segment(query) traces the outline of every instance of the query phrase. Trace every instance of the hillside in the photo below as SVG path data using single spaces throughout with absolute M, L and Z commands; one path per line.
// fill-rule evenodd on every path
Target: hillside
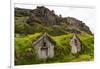
M 15 65 L 22 65 L 33 64 L 50 63 L 69 62 L 90 61 L 94 60 L 94 37 L 90 29 L 84 22 L 73 17 L 63 17 L 60 15 L 56 15 L 55 11 L 53 10 L 51 10 L 43 6 L 38 6 L 34 9 L 29 9 L 19 8 L 15 8 L 15 27 L 15 34 L 14 38 L 15 40 L 14 44 L 15 44 L 14 48 L 15 54 Z M 54 46 L 54 57 L 52 58 L 48 58 L 44 60 L 42 59 L 38 59 L 37 56 L 36 52 L 37 52 L 35 48 L 36 47 L 35 44 L 33 44 L 44 32 L 50 35 L 48 39 L 47 36 L 44 37 L 46 38 L 42 38 L 43 40 L 39 46 L 46 46 L 48 45 L 42 45 L 45 43 L 42 43 L 47 41 L 43 39 L 47 39 L 48 43 L 47 44 L 51 45 L 53 44 L 48 44 L 50 43 L 54 43 L 52 41 L 56 42 L 55 43 Z M 82 51 L 75 54 L 72 53 L 71 50 L 72 49 L 70 43 L 72 36 L 73 38 L 73 33 L 76 34 L 80 41 L 82 49 L 80 50 Z M 50 37 L 52 40 L 49 39 Z
M 26 34 L 31 34 L 37 32 L 47 32 L 52 35 L 58 35 L 72 33 L 76 33 L 78 34 L 84 32 L 89 34 L 93 34 L 92 33 L 89 28 L 85 23 L 73 17 L 63 17 L 60 15 L 55 15 L 57 14 L 53 11 L 55 10 L 50 10 L 47 8 L 43 6 L 37 6 L 37 8 L 35 9 L 27 9 L 15 8 L 15 33 Z
M 37 59 L 36 56 L 34 48 L 32 45 L 32 41 L 38 39 L 36 38 L 42 34 L 43 33 L 34 33 L 36 34 L 28 35 L 23 37 L 23 36 L 16 37 L 15 40 L 15 63 L 16 65 L 33 64 L 47 63 L 51 63 L 66 62 L 73 62 L 86 61 L 90 61 L 94 59 L 94 45 L 93 47 L 94 41 L 94 37 L 90 35 L 85 33 L 81 34 L 78 34 L 78 36 L 82 42 L 83 51 L 82 52 L 79 56 L 73 56 L 70 51 L 71 51 L 71 46 L 69 44 L 70 38 L 71 38 L 73 34 L 64 35 L 56 36 L 52 36 L 52 37 L 56 42 L 57 44 L 55 50 L 55 57 L 50 59 L 45 60 L 47 61 L 39 60 Z M 32 49 L 32 54 L 27 52 L 28 49 Z

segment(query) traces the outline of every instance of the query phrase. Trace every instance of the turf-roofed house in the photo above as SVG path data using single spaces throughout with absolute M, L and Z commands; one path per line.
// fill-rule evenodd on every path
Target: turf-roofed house
M 73 36 L 70 41 L 71 51 L 73 54 L 80 53 L 82 49 L 82 46 L 81 41 L 77 35 L 75 34 L 73 34 Z
M 38 38 L 37 40 L 33 42 L 33 45 L 34 47 L 38 58 L 40 59 L 53 58 L 54 56 L 54 49 L 56 44 L 54 40 L 50 37 L 51 36 L 46 33 L 45 33 L 43 34 L 39 37 Z

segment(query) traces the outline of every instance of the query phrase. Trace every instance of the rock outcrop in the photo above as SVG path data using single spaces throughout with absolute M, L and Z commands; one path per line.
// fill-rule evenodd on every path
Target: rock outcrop
M 53 10 L 48 10 L 50 9 L 46 8 L 43 6 L 39 7 L 39 5 L 36 9 L 32 10 L 31 15 L 27 21 L 29 23 L 34 22 L 32 21 L 37 21 L 37 22 L 46 24 L 47 25 L 54 25 L 59 24 L 59 17 L 56 15 L 55 15 Z
M 32 25 L 39 24 L 42 26 L 43 26 L 43 29 L 46 25 L 48 28 L 54 29 L 52 30 L 57 31 L 60 33 L 60 32 L 67 33 L 78 33 L 85 32 L 89 34 L 93 34 L 92 33 L 89 28 L 85 23 L 75 18 L 71 17 L 62 17 L 60 14 L 59 16 L 55 14 L 54 10 L 50 10 L 47 8 L 43 6 L 37 6 L 37 8 L 32 10 L 33 9 L 25 9 L 15 8 L 15 15 L 18 16 L 19 15 L 24 16 L 28 16 L 28 19 L 26 21 L 27 25 L 28 23 L 29 25 L 35 27 Z

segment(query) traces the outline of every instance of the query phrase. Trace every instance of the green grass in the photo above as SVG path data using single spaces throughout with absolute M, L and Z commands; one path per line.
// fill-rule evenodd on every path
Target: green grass
M 19 36 L 17 37 L 16 35 L 15 40 L 15 53 L 16 51 L 15 57 L 16 55 L 15 60 L 15 64 L 18 65 L 34 64 L 48 63 L 52 63 L 65 62 L 72 62 L 87 61 L 93 61 L 94 57 L 94 37 L 91 35 L 84 33 L 76 35 L 80 38 L 80 39 L 82 42 L 82 49 L 83 47 L 81 54 L 80 52 L 79 56 L 72 55 L 71 52 L 71 48 L 69 44 L 70 40 L 70 38 L 74 35 L 72 34 L 68 34 L 57 36 L 51 36 L 51 37 L 56 43 L 55 54 L 54 58 L 45 60 L 46 61 L 42 60 L 38 60 L 36 57 L 35 50 L 34 51 L 34 46 L 32 46 L 32 42 L 33 42 L 40 36 L 41 36 L 42 33 L 36 33 L 34 34 L 29 35 L 25 36 L 24 36 L 17 34 L 15 34 Z M 26 55 L 31 53 L 27 53 L 27 49 L 31 49 L 30 48 L 32 49 L 32 55 L 28 55 L 28 56 Z

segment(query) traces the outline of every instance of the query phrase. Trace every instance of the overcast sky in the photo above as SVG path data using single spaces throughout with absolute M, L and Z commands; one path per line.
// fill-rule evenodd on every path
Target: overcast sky
M 88 26 L 89 26 L 92 32 L 94 32 L 95 22 L 96 22 L 95 15 L 95 9 L 93 7 L 87 6 L 81 6 L 77 5 L 79 6 L 75 5 L 76 6 L 72 5 L 74 6 L 68 5 L 67 6 L 65 5 L 58 6 L 60 5 L 52 6 L 50 6 L 55 4 L 49 4 L 49 5 L 45 3 L 46 4 L 41 3 L 31 3 L 29 0 L 29 3 L 17 2 L 15 3 L 24 3 L 22 4 L 15 4 L 15 7 L 25 8 L 29 9 L 33 9 L 36 8 L 37 5 L 31 5 L 34 4 L 38 4 L 40 6 L 42 6 L 42 5 L 46 7 L 50 9 L 50 10 L 54 10 L 55 12 L 55 14 L 60 15 L 61 13 L 62 17 L 68 17 L 68 16 L 76 18 L 82 21 Z M 87 7 L 89 8 L 84 8 Z M 41 5 L 39 4 L 43 4 Z

